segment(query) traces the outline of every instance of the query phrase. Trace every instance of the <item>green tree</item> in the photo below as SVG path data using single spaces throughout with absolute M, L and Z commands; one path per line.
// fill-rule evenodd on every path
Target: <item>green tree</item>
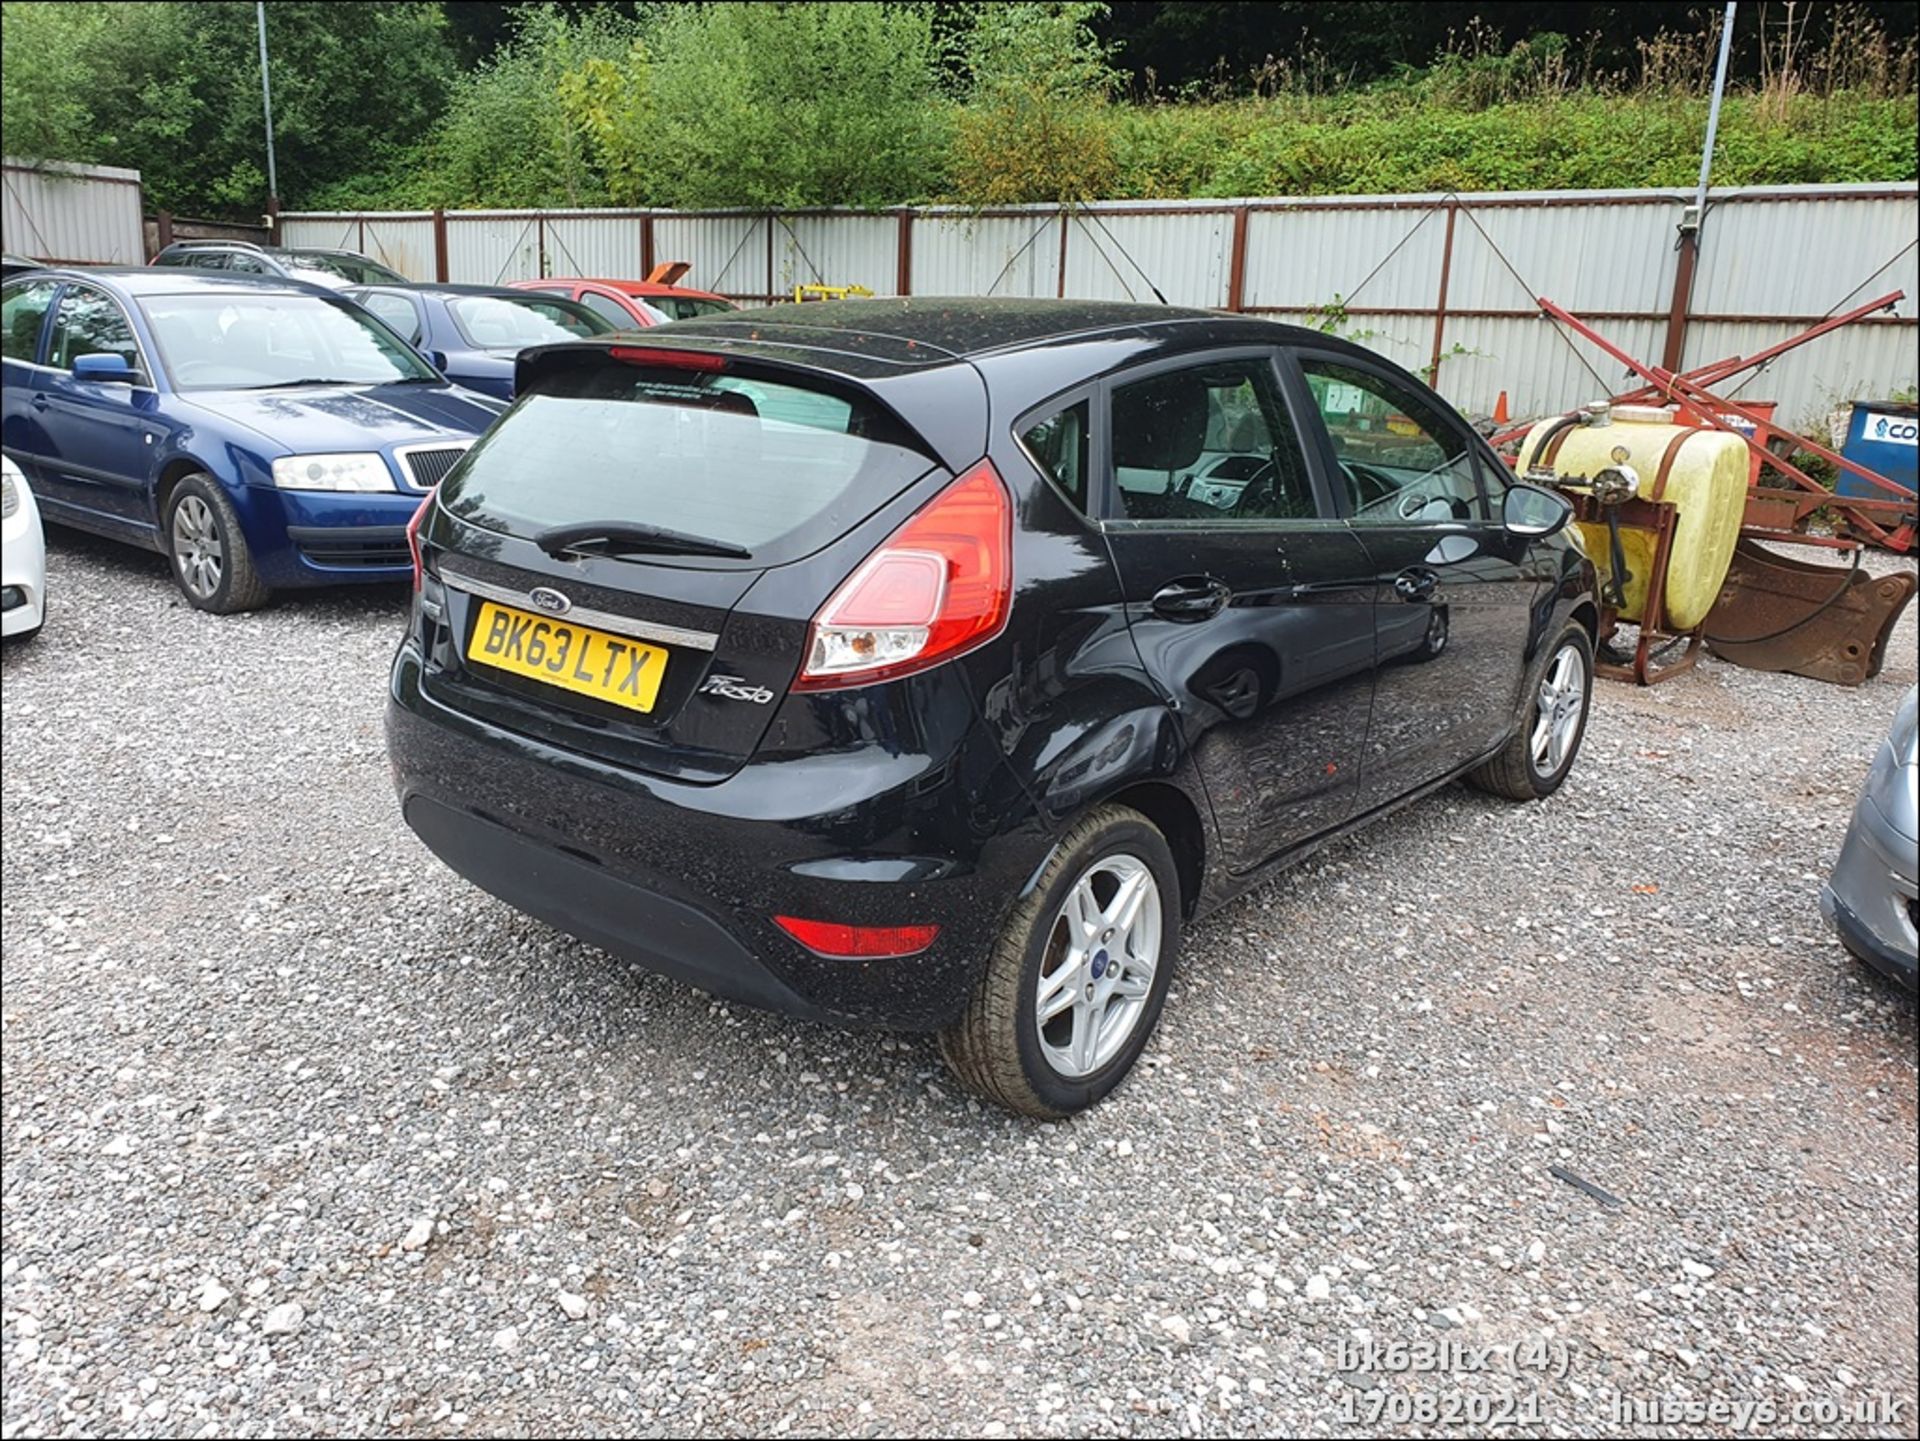
M 95 5 L 7 2 L 0 6 L 0 126 L 8 156 L 32 160 L 88 161 L 103 158 L 98 137 L 92 131 L 93 114 L 88 102 L 93 74 L 89 51 L 106 20 L 103 8 Z
M 433 140 L 433 198 L 451 205 L 579 205 L 603 203 L 608 197 L 604 178 L 595 163 L 595 143 L 566 99 L 590 76 L 624 65 L 640 34 L 636 22 L 602 11 L 571 19 L 558 5 L 523 6 L 512 38 L 453 89 L 446 116 Z
M 46 156 L 93 159 L 140 168 L 151 205 L 188 212 L 258 213 L 266 198 L 265 151 L 255 7 L 240 0 L 141 3 L 8 4 L 5 13 L 5 73 L 0 78 L 8 146 L 20 135 Z M 424 3 L 331 4 L 321 0 L 277 0 L 267 7 L 279 179 L 283 200 L 298 206 L 329 182 L 391 166 L 423 138 L 442 109 L 454 68 L 439 5 Z
M 1025 202 L 1074 203 L 1110 195 L 1117 178 L 1115 130 L 1109 99 L 1117 76 L 1091 26 L 1107 9 L 1096 3 L 1015 3 L 989 3 L 978 7 L 974 27 L 963 43 L 970 80 L 969 102 L 958 117 L 953 146 L 953 193 L 961 202 L 976 206 Z
M 647 102 L 654 115 L 653 191 L 661 198 L 681 206 L 888 205 L 937 192 L 946 116 L 936 85 L 936 55 L 930 6 L 861 3 L 731 3 L 666 8 L 649 36 L 654 56 Z

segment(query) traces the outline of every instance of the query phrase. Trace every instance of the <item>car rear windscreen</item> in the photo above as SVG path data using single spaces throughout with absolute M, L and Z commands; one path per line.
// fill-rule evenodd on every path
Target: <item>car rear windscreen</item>
M 562 372 L 521 398 L 441 486 L 442 502 L 453 514 L 483 528 L 523 536 L 554 526 L 606 521 L 640 523 L 746 548 L 764 565 L 793 559 L 836 538 L 927 472 L 934 464 L 890 412 L 854 394 L 782 380 L 617 363 Z
M 675 320 L 691 319 L 707 315 L 728 313 L 734 308 L 726 301 L 684 296 L 656 294 L 639 297 L 647 304 Z

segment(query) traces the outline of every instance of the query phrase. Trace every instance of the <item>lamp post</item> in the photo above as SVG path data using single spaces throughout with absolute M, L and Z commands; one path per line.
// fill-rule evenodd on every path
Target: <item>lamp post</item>
M 264 0 L 256 0 L 256 6 L 265 125 L 267 170 L 269 191 L 266 218 L 270 242 L 277 242 L 279 205 L 266 27 L 266 16 Z
M 1729 60 L 1730 45 L 1737 7 L 1735 0 L 1726 1 L 1695 202 L 1684 209 L 1678 229 L 1676 270 L 1661 364 L 1667 370 L 1678 370 L 1682 362 L 1688 310 L 1700 248 L 1700 236 Z

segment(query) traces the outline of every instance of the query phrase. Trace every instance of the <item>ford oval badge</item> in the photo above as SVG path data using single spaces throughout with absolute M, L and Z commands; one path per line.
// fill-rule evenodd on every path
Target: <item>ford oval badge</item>
M 565 594 L 555 589 L 543 586 L 533 589 L 529 594 L 529 600 L 538 609 L 549 614 L 558 615 L 567 613 L 572 607 L 572 602 Z

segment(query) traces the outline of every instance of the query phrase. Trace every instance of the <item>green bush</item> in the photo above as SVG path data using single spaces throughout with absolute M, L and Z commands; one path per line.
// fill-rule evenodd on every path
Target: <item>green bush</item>
M 946 107 L 938 99 L 931 10 L 924 5 L 721 3 L 664 10 L 649 39 L 654 54 L 649 101 L 657 133 L 652 192 L 662 202 L 682 206 L 880 206 L 928 196 L 936 186 L 945 138 Z
M 1707 33 L 1665 34 L 1644 45 L 1635 76 L 1596 72 L 1590 45 L 1545 32 L 1509 47 L 1488 26 L 1470 26 L 1428 65 L 1355 88 L 1313 50 L 1271 61 L 1250 78 L 1254 94 L 1229 98 L 1233 78 L 1132 104 L 1118 100 L 1112 59 L 1093 31 L 1106 7 L 1076 0 L 1005 3 L 754 3 L 521 6 L 508 42 L 468 74 L 455 72 L 442 5 L 278 0 L 269 9 L 282 202 L 293 209 L 627 204 L 690 207 L 882 206 L 942 199 L 968 205 L 1157 198 L 1691 186 L 1706 125 Z M 233 0 L 5 4 L 3 100 L 9 154 L 132 165 L 142 170 L 150 204 L 183 212 L 255 214 L 266 197 L 253 5 Z M 1920 173 L 1913 53 L 1858 16 L 1829 56 L 1727 97 L 1713 172 L 1715 184 L 1916 180 Z
M 1214 196 L 1282 194 L 1347 194 L 1678 186 L 1694 182 L 1705 128 L 1705 102 L 1574 93 L 1552 98 L 1499 104 L 1473 111 L 1383 105 L 1365 96 L 1307 111 L 1253 100 L 1221 109 L 1271 107 L 1260 121 L 1215 125 L 1223 141 L 1212 169 L 1188 180 L 1189 192 Z M 1840 95 L 1824 100 L 1801 96 L 1778 123 L 1755 98 L 1732 97 L 1723 112 L 1714 166 L 1716 185 L 1914 179 L 1920 172 L 1915 102 Z M 1122 177 L 1127 194 L 1162 193 Z
M 980 6 L 963 51 L 970 84 L 968 102 L 957 115 L 950 166 L 951 198 L 976 207 L 1026 202 L 1070 203 L 1097 199 L 1114 193 L 1119 180 L 1114 114 L 1109 99 L 1117 77 L 1090 25 L 1106 6 L 1087 3 L 1002 3 Z
M 594 164 L 593 141 L 562 102 L 571 77 L 595 65 L 621 65 L 639 36 L 635 25 L 603 10 L 573 19 L 551 4 L 523 8 L 513 39 L 454 87 L 445 116 L 432 139 L 430 165 L 425 177 L 400 181 L 399 195 L 414 203 L 472 207 L 604 205 L 610 198 L 601 169 Z

